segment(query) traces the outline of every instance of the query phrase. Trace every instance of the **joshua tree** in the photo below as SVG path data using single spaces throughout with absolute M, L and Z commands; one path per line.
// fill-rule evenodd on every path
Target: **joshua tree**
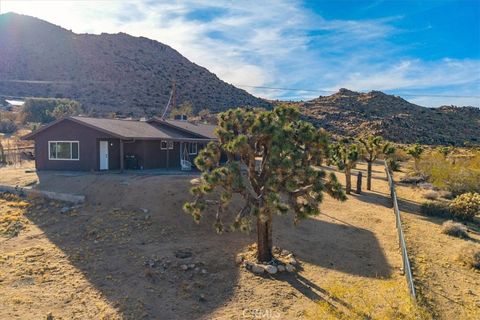
M 421 156 L 424 151 L 424 148 L 418 143 L 416 143 L 416 144 L 407 149 L 407 154 L 408 154 L 413 157 L 414 161 L 414 163 L 415 171 L 418 172 L 419 168 L 419 163 Z
M 0 164 L 3 163 L 5 163 L 6 162 L 4 150 L 3 145 L 1 141 L 1 138 L 0 141 Z
M 330 158 L 333 163 L 337 166 L 339 170 L 343 171 L 345 173 L 346 183 L 346 193 L 349 194 L 351 193 L 351 171 L 354 167 L 359 157 L 359 153 L 358 148 L 356 144 L 349 143 L 349 141 L 345 139 L 333 145 L 330 150 Z
M 235 230 L 250 231 L 252 220 L 256 220 L 257 238 L 257 260 L 261 262 L 272 261 L 272 218 L 274 214 L 280 214 L 292 211 L 294 215 L 294 223 L 297 224 L 300 219 L 319 214 L 319 205 L 322 201 L 324 192 L 339 200 L 345 200 L 345 196 L 339 183 L 333 173 L 328 175 L 322 170 L 318 168 L 328 149 L 328 140 L 325 132 L 317 130 L 309 123 L 299 120 L 299 111 L 294 108 L 283 106 L 270 111 L 251 111 L 240 109 L 230 110 L 219 115 L 219 123 L 216 132 L 219 141 L 210 143 L 199 154 L 195 161 L 196 166 L 203 172 L 199 184 L 190 189 L 195 197 L 193 201 L 185 203 L 184 210 L 192 215 L 195 220 L 199 221 L 208 204 L 214 204 L 216 208 L 216 219 L 215 226 L 218 233 L 224 229 L 224 220 L 233 194 L 239 194 L 243 200 L 242 208 L 235 214 L 231 227 Z M 205 200 L 205 196 L 216 190 L 220 191 L 218 201 Z M 228 160 L 224 164 L 219 163 L 221 154 L 225 154 Z
M 369 136 L 366 138 L 360 138 L 359 141 L 363 147 L 363 157 L 367 164 L 367 190 L 371 190 L 372 166 L 373 162 L 382 154 L 390 154 L 394 152 L 394 147 L 389 143 L 384 141 L 381 136 Z

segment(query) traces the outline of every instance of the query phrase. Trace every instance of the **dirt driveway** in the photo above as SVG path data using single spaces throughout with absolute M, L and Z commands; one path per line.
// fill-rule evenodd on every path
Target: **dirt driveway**
M 394 292 L 406 292 L 405 280 L 400 273 L 401 261 L 397 243 L 394 218 L 389 204 L 387 184 L 381 166 L 375 166 L 373 191 L 351 196 L 347 202 L 341 204 L 327 196 L 322 206 L 323 214 L 294 227 L 290 216 L 277 217 L 274 226 L 274 245 L 292 251 L 302 264 L 298 274 L 281 274 L 274 277 L 257 277 L 235 264 L 235 255 L 244 251 L 254 242 L 255 236 L 229 232 L 219 235 L 213 231 L 212 219 L 206 218 L 198 225 L 180 208 L 189 197 L 190 176 L 98 175 L 92 174 L 64 175 L 38 173 L 39 188 L 55 191 L 86 194 L 87 204 L 62 213 L 63 205 L 54 202 L 35 200 L 26 213 L 29 223 L 18 237 L 10 239 L 0 238 L 0 319 L 43 319 L 50 313 L 57 319 L 253 319 L 261 313 L 276 319 L 296 319 L 314 309 L 319 301 L 328 301 L 354 316 L 364 311 L 362 303 L 348 303 L 335 296 L 334 287 L 360 287 L 371 292 L 373 308 L 380 309 L 388 304 L 388 296 L 375 294 L 387 283 Z M 191 266 L 185 272 L 181 265 Z

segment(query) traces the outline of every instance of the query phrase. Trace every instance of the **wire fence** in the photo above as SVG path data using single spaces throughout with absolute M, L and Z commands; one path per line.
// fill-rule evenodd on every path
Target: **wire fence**
M 399 243 L 402 255 L 403 266 L 403 270 L 405 275 L 410 293 L 413 299 L 416 300 L 416 293 L 409 259 L 401 220 L 400 211 L 398 205 L 397 196 L 393 179 L 390 170 L 385 162 L 385 169 L 390 189 L 391 199 L 392 199 L 396 222 L 396 226 L 398 233 Z

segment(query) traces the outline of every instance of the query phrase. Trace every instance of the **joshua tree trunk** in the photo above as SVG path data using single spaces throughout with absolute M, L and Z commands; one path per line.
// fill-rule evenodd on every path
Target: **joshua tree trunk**
M 271 216 L 268 216 L 268 220 L 264 221 L 258 217 L 257 220 L 257 235 L 258 237 L 257 242 L 257 260 L 260 262 L 268 262 L 272 260 L 272 220 Z
M 368 162 L 367 163 L 367 190 L 371 190 L 371 186 L 372 172 L 372 162 L 370 161 Z
M 346 180 L 346 192 L 347 194 L 351 194 L 351 170 L 350 168 L 346 168 L 345 170 Z
M 362 184 L 362 172 L 359 172 L 357 177 L 357 181 L 356 192 L 357 194 L 361 194 Z

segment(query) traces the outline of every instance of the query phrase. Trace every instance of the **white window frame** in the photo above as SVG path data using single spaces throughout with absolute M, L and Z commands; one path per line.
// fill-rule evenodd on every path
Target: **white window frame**
M 189 148 L 188 150 L 190 155 L 194 155 L 198 153 L 198 147 L 197 142 L 189 142 Z M 194 152 L 192 152 L 192 149 L 194 149 Z M 195 146 L 194 147 L 194 148 L 191 147 Z
M 48 158 L 49 160 L 68 161 L 79 161 L 80 159 L 80 145 L 79 141 L 48 141 Z M 70 158 L 56 158 L 58 157 L 52 158 L 51 155 L 51 144 L 53 144 L 54 143 L 70 143 Z M 78 158 L 72 158 L 73 149 L 72 148 L 72 143 L 77 143 L 78 147 Z

